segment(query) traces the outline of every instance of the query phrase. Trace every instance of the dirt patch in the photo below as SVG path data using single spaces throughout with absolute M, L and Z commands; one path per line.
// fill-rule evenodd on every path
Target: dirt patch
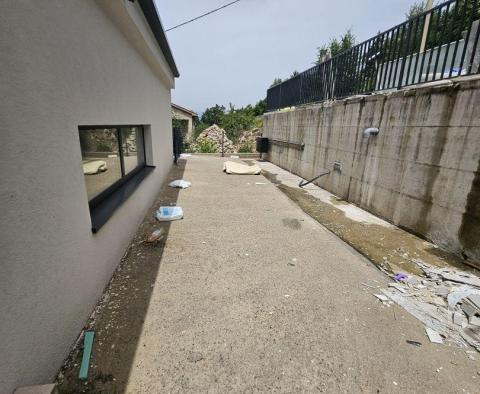
M 274 184 L 279 185 L 281 185 L 281 181 L 278 180 L 276 175 L 273 174 L 267 171 L 264 170 L 263 169 L 261 174 L 271 182 Z
M 95 335 L 88 377 L 85 381 L 79 380 L 78 376 L 83 350 L 83 339 L 77 343 L 64 363 L 57 377 L 59 393 L 123 393 L 129 376 L 151 295 L 165 245 L 162 241 L 151 244 L 144 242 L 154 230 L 163 229 L 165 235 L 163 239 L 167 239 L 170 223 L 166 222 L 160 223 L 154 217 L 154 213 L 160 205 L 171 205 L 176 203 L 180 189 L 171 188 L 166 185 L 173 179 L 181 179 L 185 166 L 185 160 L 179 160 L 178 166 L 174 166 L 156 200 L 149 210 L 112 277 L 93 313 L 85 325 L 84 330 L 93 330 Z
M 301 223 L 298 219 L 292 218 L 283 218 L 282 221 L 283 225 L 289 227 L 293 229 L 298 230 L 301 228 Z
M 389 273 L 404 272 L 420 275 L 422 274 L 414 260 L 419 259 L 429 264 L 441 267 L 451 265 L 463 270 L 468 269 L 461 258 L 453 254 L 434 247 L 433 245 L 397 227 L 387 227 L 375 224 L 368 224 L 349 219 L 342 210 L 338 209 L 335 205 L 347 203 L 340 200 L 331 201 L 334 205 L 323 202 L 309 194 L 305 191 L 297 188 L 287 186 L 278 181 L 275 175 L 266 172 L 264 175 L 270 180 L 305 212 L 369 259 L 376 265 Z
M 337 197 L 332 197 L 331 196 L 330 201 L 333 205 L 349 205 L 349 203 L 348 202 Z

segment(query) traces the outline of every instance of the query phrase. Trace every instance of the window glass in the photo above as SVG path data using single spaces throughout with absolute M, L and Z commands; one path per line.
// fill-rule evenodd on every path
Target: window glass
M 121 129 L 122 146 L 122 150 L 124 165 L 125 174 L 127 174 L 139 166 L 145 163 L 144 153 L 143 136 L 143 127 L 126 127 Z
M 115 127 L 104 126 L 95 128 L 87 127 L 80 127 L 79 131 L 83 165 L 83 169 L 88 198 L 90 200 L 117 182 L 130 173 L 135 169 L 145 165 L 144 135 L 142 126 L 135 126 Z
M 83 169 L 88 198 L 90 200 L 101 192 L 120 179 L 122 176 L 117 129 L 106 128 L 104 129 L 84 129 L 80 130 L 80 142 L 82 155 Z

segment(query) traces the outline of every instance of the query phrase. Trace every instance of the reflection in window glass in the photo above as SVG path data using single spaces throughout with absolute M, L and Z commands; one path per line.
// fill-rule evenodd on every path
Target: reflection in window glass
M 138 169 L 145 166 L 144 134 L 142 126 L 128 126 L 120 127 L 104 126 L 95 128 L 84 126 L 79 128 L 80 141 L 87 194 L 89 200 L 97 196 L 114 184 L 126 177 L 135 175 L 133 170 Z
M 143 136 L 143 131 L 141 127 L 128 127 L 124 128 L 121 128 L 122 147 L 122 151 L 124 163 L 125 174 L 127 174 L 140 165 L 143 165 L 145 161 L 144 155 Z
M 79 131 L 83 165 L 83 169 L 88 198 L 90 200 L 122 177 L 117 129 L 82 129 Z

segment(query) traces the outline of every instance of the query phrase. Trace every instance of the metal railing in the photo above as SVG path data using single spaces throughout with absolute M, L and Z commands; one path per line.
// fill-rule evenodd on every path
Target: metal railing
M 451 0 L 436 6 L 431 9 L 345 51 L 267 90 L 267 111 L 299 105 L 392 89 L 398 89 L 406 86 L 461 76 L 479 73 L 480 53 L 479 37 L 480 33 L 480 0 Z

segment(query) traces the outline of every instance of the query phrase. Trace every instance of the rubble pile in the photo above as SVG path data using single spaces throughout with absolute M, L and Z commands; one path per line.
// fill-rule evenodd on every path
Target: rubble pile
M 232 142 L 226 135 L 225 130 L 214 124 L 206 129 L 198 136 L 193 145 L 194 149 L 199 152 L 201 151 L 200 147 L 204 141 L 209 141 L 213 143 L 216 149 L 217 154 L 222 152 L 222 138 L 223 140 L 223 149 L 224 153 L 235 153 L 235 148 Z
M 240 135 L 239 139 L 237 143 L 237 150 L 241 148 L 239 147 L 243 147 L 247 146 L 251 147 L 253 153 L 255 151 L 256 143 L 256 138 L 262 135 L 262 128 L 254 128 L 254 129 L 243 131 Z
M 451 267 L 441 268 L 429 265 L 419 259 L 413 259 L 414 263 L 422 270 L 423 276 L 412 275 L 399 272 L 391 277 L 396 281 L 389 284 L 388 289 L 381 289 L 382 295 L 373 294 L 388 306 L 392 301 L 398 304 L 421 321 L 425 326 L 427 335 L 432 342 L 439 343 L 447 342 L 455 344 L 463 348 L 473 347 L 480 352 L 480 278 L 472 273 L 457 270 Z M 389 300 L 381 300 L 386 296 Z

